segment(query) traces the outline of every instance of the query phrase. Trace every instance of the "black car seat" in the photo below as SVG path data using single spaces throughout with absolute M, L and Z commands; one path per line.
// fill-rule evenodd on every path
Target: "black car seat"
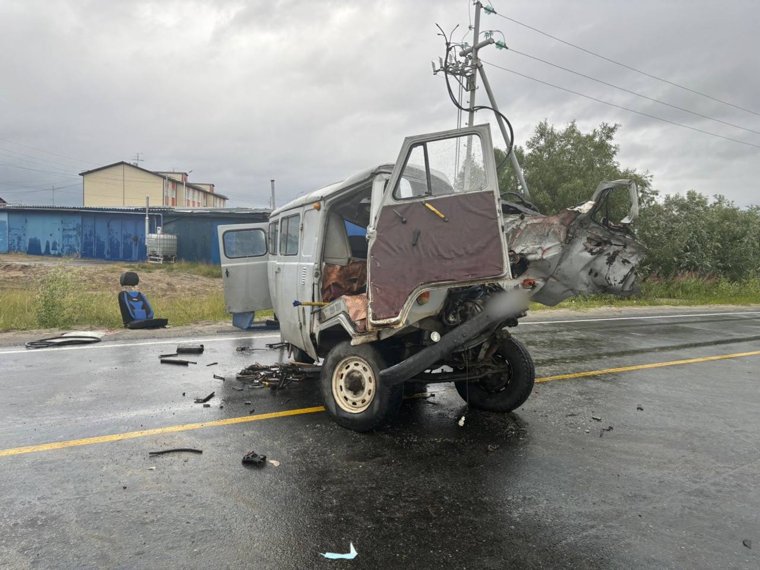
M 132 289 L 139 284 L 139 276 L 134 272 L 123 272 L 120 278 L 120 284 L 124 289 L 119 293 L 118 297 L 119 305 L 124 325 L 130 329 L 139 329 L 160 328 L 165 327 L 168 323 L 168 319 L 154 318 L 154 313 L 147 299 L 142 292 Z

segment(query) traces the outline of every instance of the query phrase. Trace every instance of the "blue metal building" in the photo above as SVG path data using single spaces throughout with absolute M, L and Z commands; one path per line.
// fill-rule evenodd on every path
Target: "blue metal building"
M 119 261 L 142 261 L 146 259 L 145 235 L 145 208 L 106 208 L 5 206 L 0 208 L 0 253 L 22 253 L 63 257 L 77 257 Z M 177 235 L 178 247 L 178 259 L 218 264 L 220 259 L 216 235 L 217 225 L 267 221 L 268 210 L 236 209 L 195 209 L 149 208 L 149 232 L 156 232 L 158 227 L 163 227 L 163 232 Z

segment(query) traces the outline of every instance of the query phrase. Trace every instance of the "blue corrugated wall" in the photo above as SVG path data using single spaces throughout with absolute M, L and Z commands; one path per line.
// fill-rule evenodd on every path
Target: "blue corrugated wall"
M 8 253 L 8 218 L 6 212 L 0 212 L 0 253 Z
M 137 261 L 146 259 L 144 227 L 144 217 L 139 215 L 100 213 L 53 212 L 47 211 L 10 211 L 5 213 L 7 217 L 7 245 L 4 251 L 0 237 L 0 252 L 15 252 L 38 255 L 78 257 L 125 261 Z M 156 217 L 151 215 L 151 230 L 155 231 Z
M 0 212 L 0 253 L 16 252 L 37 255 L 76 257 L 121 261 L 142 261 L 146 259 L 144 227 L 144 213 L 124 213 L 108 211 L 66 210 L 39 210 L 23 208 Z M 264 212 L 217 215 L 171 212 L 162 214 L 150 213 L 150 231 L 155 232 L 157 226 L 163 224 L 163 232 L 177 235 L 179 260 L 218 264 L 220 260 L 217 238 L 217 226 L 227 224 L 264 222 L 268 218 Z

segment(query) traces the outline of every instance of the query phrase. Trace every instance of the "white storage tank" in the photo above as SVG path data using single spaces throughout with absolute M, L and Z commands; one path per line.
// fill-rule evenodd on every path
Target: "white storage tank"
M 158 233 L 147 235 L 147 246 L 148 262 L 161 263 L 167 262 L 172 263 L 176 260 L 177 250 L 177 236 L 172 234 Z

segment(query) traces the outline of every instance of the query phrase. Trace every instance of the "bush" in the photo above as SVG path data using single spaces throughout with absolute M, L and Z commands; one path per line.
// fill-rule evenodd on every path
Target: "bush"
M 37 324 L 40 328 L 65 328 L 70 326 L 74 319 L 73 313 L 75 288 L 74 282 L 63 266 L 56 268 L 41 281 L 38 287 L 36 298 L 35 313 Z

